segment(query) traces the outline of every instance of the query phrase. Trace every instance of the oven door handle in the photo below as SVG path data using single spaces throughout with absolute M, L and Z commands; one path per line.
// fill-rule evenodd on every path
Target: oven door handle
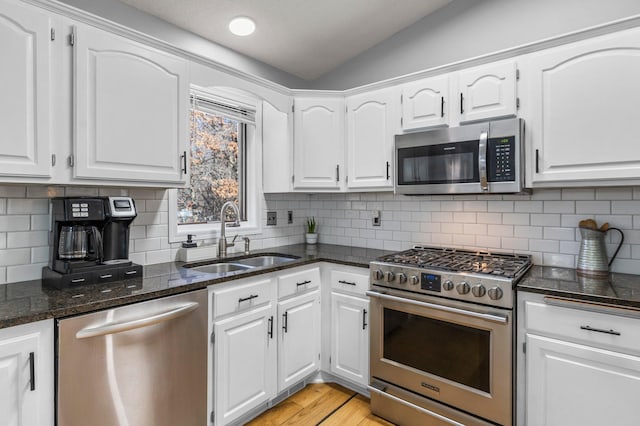
M 508 322 L 508 316 L 498 314 L 482 313 L 436 304 L 425 302 L 389 295 L 374 291 L 367 291 L 366 295 L 390 301 L 406 303 L 416 306 L 438 310 L 472 317 L 505 324 Z
M 445 423 L 455 426 L 464 426 L 464 424 L 458 422 L 434 412 L 404 400 L 376 387 L 369 385 L 368 388 L 369 391 L 378 394 L 410 408 L 418 411 L 429 416 L 437 419 Z

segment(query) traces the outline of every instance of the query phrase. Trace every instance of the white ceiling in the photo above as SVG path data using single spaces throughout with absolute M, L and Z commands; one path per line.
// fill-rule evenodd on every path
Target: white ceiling
M 453 0 L 180 0 L 120 0 L 125 3 L 224 46 L 306 80 L 313 80 L 335 68 L 404 28 L 414 23 Z M 255 19 L 257 28 L 253 35 L 245 37 L 234 36 L 228 30 L 228 21 L 239 14 Z

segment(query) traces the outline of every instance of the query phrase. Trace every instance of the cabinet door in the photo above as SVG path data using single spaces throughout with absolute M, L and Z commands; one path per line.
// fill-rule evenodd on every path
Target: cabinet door
M 449 98 L 449 75 L 444 75 L 420 80 L 404 84 L 402 87 L 402 129 L 406 131 L 414 129 L 449 125 L 449 116 L 448 112 Z
M 0 424 L 10 426 L 53 425 L 53 321 L 49 320 L 0 330 L 0 414 Z
M 397 128 L 396 122 L 398 113 L 396 88 L 391 88 L 353 96 L 347 99 L 347 156 L 348 160 L 347 175 L 347 188 L 393 188 L 393 148 L 394 138 Z
M 275 373 L 276 361 L 276 341 L 274 337 L 274 327 L 273 306 L 269 305 L 214 323 L 215 340 L 214 347 L 214 399 L 215 425 L 227 424 L 275 396 L 276 377 Z
M 332 373 L 366 387 L 369 381 L 369 300 L 362 298 L 332 292 L 332 312 L 331 321 L 332 325 L 331 368 Z
M 459 121 L 464 122 L 511 116 L 516 116 L 516 64 L 512 60 L 478 67 L 462 71 L 458 74 L 458 84 L 459 90 L 457 102 L 459 103 Z
M 527 397 L 526 416 L 528 425 L 563 426 L 569 425 L 592 426 L 606 425 L 629 426 L 638 424 L 637 396 L 640 395 L 640 357 L 633 356 L 530 334 L 527 334 L 526 387 Z
M 315 371 L 319 369 L 320 361 L 319 345 L 320 341 L 320 301 L 318 290 L 283 301 L 278 303 L 279 344 L 278 349 L 278 393 L 302 380 Z
M 290 191 L 291 179 L 292 171 L 291 166 L 291 162 L 290 119 L 288 112 L 283 112 L 264 100 L 262 114 L 262 145 L 263 168 L 263 193 L 282 193 Z
M 160 182 L 179 184 L 186 183 L 188 131 L 188 99 L 187 62 L 182 59 L 112 34 L 82 26 L 75 29 L 74 64 L 74 153 L 75 157 L 74 178 Z
M 0 6 L 0 56 L 2 63 L 0 70 L 0 180 L 3 176 L 50 177 L 50 172 L 50 95 L 50 21 L 47 15 L 31 8 L 2 0 Z
M 344 178 L 344 103 L 342 99 L 328 98 L 295 98 L 294 127 L 294 189 L 340 189 Z
M 637 123 L 640 116 L 640 85 L 637 80 L 640 73 L 640 30 L 634 29 L 558 47 L 531 57 L 526 73 L 529 77 L 529 96 L 532 104 L 531 116 L 528 120 L 528 140 L 534 142 L 530 164 L 532 182 L 582 182 L 621 179 L 638 179 L 640 175 L 640 146 L 637 135 Z

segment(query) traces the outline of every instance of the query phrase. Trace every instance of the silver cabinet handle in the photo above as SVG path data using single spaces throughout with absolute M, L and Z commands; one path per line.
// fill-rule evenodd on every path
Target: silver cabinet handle
M 396 396 L 378 389 L 372 386 L 368 386 L 369 391 L 380 395 L 390 399 L 396 402 L 420 412 L 429 416 L 437 419 L 447 424 L 455 426 L 464 426 L 463 424 L 451 419 L 434 412 L 421 407 L 397 397 Z
M 482 131 L 480 135 L 479 144 L 479 154 L 478 160 L 479 174 L 481 190 L 484 191 L 488 191 L 487 166 L 487 144 L 488 134 L 486 131 Z
M 374 291 L 367 291 L 366 295 L 386 300 L 408 304 L 426 308 L 449 312 L 482 319 L 506 324 L 508 321 L 508 317 L 503 315 L 495 314 L 482 313 L 456 308 L 446 306 L 399 297 L 385 294 Z
M 105 335 L 118 333 L 126 331 L 149 326 L 168 321 L 182 316 L 193 311 L 199 307 L 199 303 L 195 302 L 190 302 L 179 307 L 142 318 L 128 321 L 107 323 L 98 327 L 86 328 L 81 330 L 76 333 L 76 338 L 81 339 Z

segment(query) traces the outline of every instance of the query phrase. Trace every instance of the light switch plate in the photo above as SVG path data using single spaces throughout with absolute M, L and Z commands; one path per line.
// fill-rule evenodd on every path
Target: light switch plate
M 273 211 L 268 211 L 267 214 L 267 226 L 273 226 L 277 225 L 277 212 Z

